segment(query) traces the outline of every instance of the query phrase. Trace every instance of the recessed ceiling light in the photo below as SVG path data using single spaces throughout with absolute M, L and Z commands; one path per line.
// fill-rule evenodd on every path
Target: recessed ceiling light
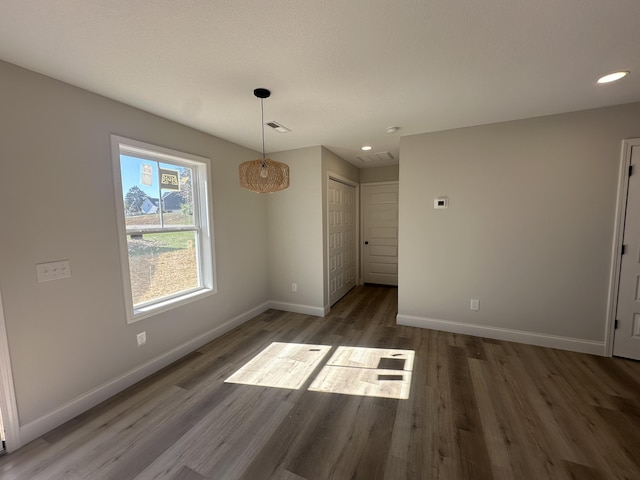
M 372 149 L 372 147 L 370 146 L 365 146 L 361 147 L 361 150 L 366 151 L 368 151 Z
M 617 71 L 619 72 L 614 72 L 603 76 L 598 79 L 596 83 L 608 83 L 616 81 L 621 79 L 627 76 L 630 72 L 628 71 Z

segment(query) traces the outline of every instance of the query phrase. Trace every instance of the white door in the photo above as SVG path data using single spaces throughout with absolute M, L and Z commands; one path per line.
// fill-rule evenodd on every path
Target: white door
M 388 285 L 398 285 L 398 200 L 399 186 L 398 181 L 378 184 L 365 184 L 361 185 L 362 193 L 363 231 L 362 235 L 363 245 L 363 274 L 364 282 Z
M 356 278 L 356 188 L 330 178 L 327 184 L 328 210 L 328 258 L 329 280 L 329 295 L 330 305 L 334 304 L 344 296 L 349 290 L 355 286 Z
M 17 449 L 21 446 L 19 438 L 17 407 L 15 399 L 15 393 L 11 368 L 6 328 L 2 301 L 2 297 L 0 294 L 0 436 L 1 440 L 0 453 L 5 450 L 10 451 Z
M 614 335 L 613 355 L 640 360 L 640 146 L 633 146 L 631 154 L 631 170 L 633 174 L 628 177 L 628 187 L 623 239 L 624 251 L 621 261 L 620 277 L 617 310 L 617 328 Z

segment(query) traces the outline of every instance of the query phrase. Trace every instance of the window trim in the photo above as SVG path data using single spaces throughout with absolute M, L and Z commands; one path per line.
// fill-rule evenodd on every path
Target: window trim
M 111 134 L 111 146 L 115 201 L 121 274 L 127 323 L 130 324 L 197 300 L 209 295 L 217 294 L 217 285 L 213 228 L 213 220 L 210 214 L 210 191 L 208 175 L 211 161 L 207 158 Z M 131 283 L 127 238 L 132 232 L 127 232 L 125 221 L 121 166 L 120 158 L 121 154 L 129 155 L 149 160 L 188 166 L 193 169 L 192 185 L 194 201 L 194 227 L 188 226 L 185 230 L 196 232 L 196 239 L 199 261 L 197 265 L 201 286 L 157 300 L 146 302 L 134 308 Z M 146 233 L 151 233 L 152 229 L 142 229 Z

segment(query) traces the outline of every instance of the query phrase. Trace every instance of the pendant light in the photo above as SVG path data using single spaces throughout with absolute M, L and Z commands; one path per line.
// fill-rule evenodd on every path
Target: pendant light
M 270 96 L 270 91 L 263 88 L 254 89 L 254 95 L 260 99 L 261 105 L 262 149 L 262 159 L 258 159 L 244 162 L 240 164 L 239 169 L 240 183 L 241 187 L 257 193 L 269 193 L 279 191 L 289 187 L 289 166 L 283 163 L 265 157 L 264 128 L 264 110 L 263 101 Z

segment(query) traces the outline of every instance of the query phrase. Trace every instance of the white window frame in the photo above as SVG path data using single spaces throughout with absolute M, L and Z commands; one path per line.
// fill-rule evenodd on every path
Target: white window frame
M 209 213 L 209 192 L 208 169 L 210 159 L 111 134 L 111 145 L 114 177 L 115 199 L 118 227 L 121 267 L 127 323 L 132 323 L 175 308 L 179 306 L 216 293 L 217 289 L 213 235 L 213 223 Z M 149 160 L 189 167 L 192 171 L 192 183 L 194 207 L 194 226 L 184 229 L 196 232 L 196 246 L 197 250 L 199 286 L 191 290 L 142 304 L 134 307 L 131 283 L 127 236 L 138 231 L 127 230 L 125 222 L 124 195 L 123 189 L 120 158 L 121 154 L 128 155 Z M 144 229 L 144 233 L 157 233 L 157 230 Z

